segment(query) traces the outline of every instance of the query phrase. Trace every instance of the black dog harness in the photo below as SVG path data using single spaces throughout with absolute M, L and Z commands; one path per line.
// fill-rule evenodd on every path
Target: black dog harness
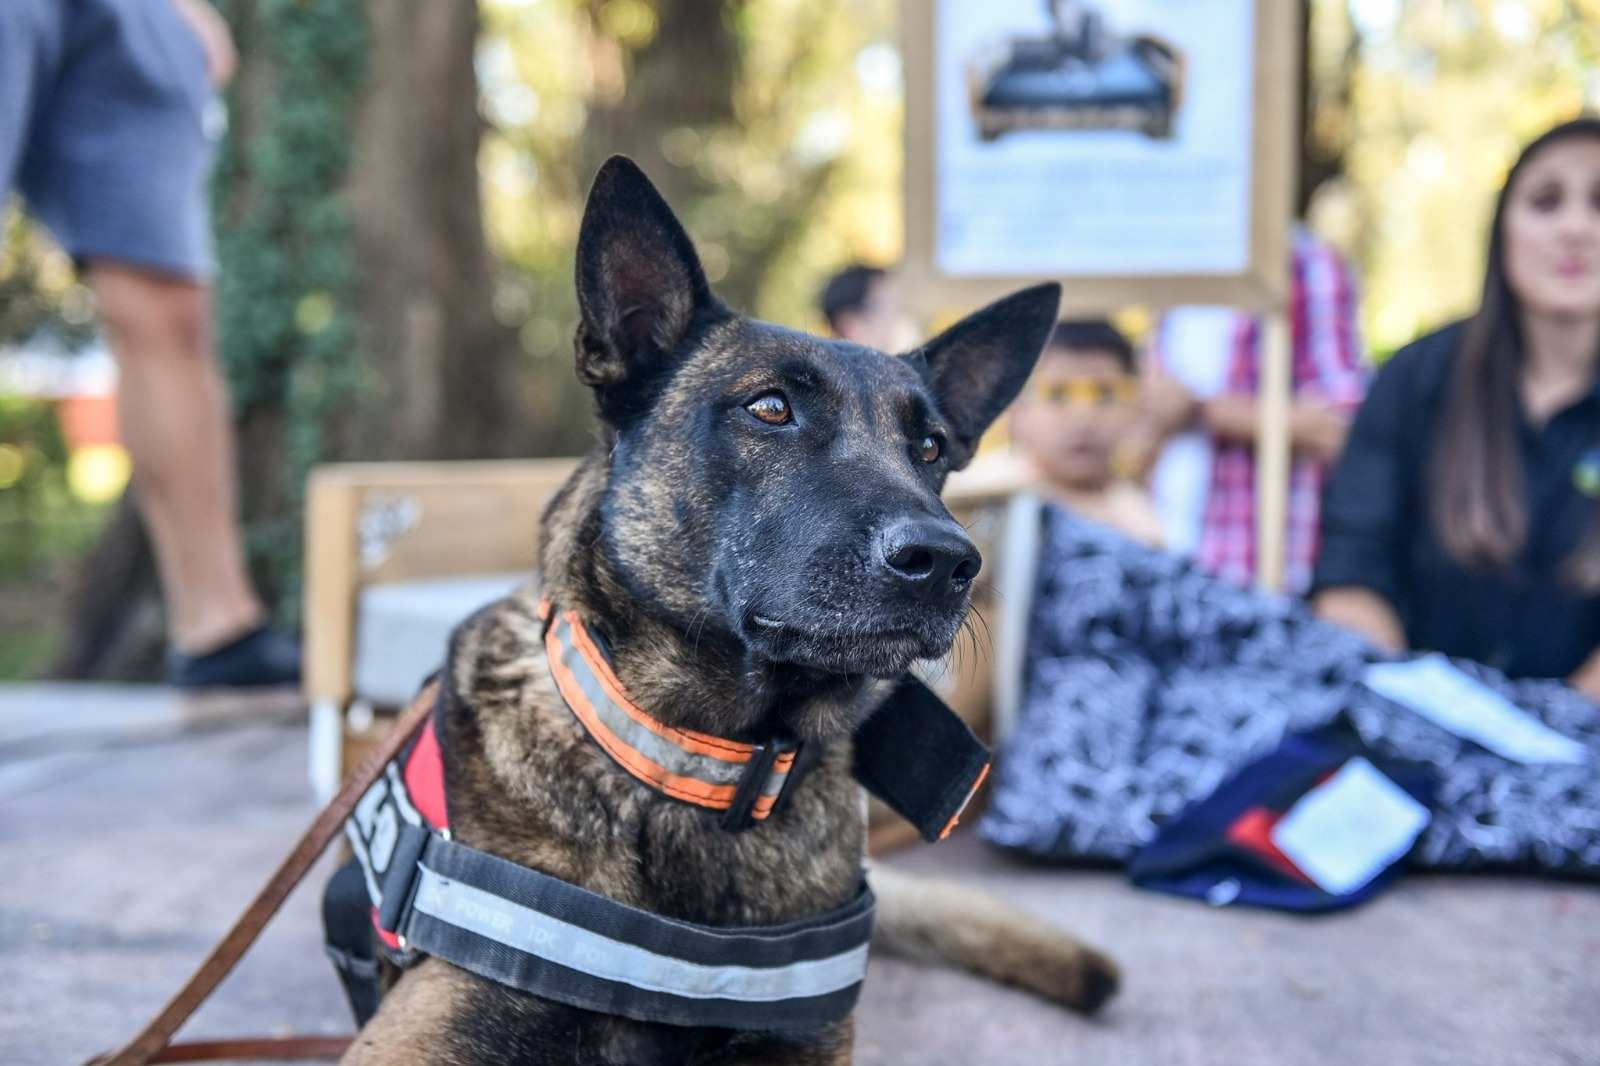
M 405 967 L 431 954 L 500 984 L 568 1005 L 643 1021 L 756 1030 L 814 1028 L 846 1017 L 855 1005 L 866 966 L 875 899 L 864 881 L 846 905 L 799 921 L 768 927 L 713 927 L 671 919 L 629 906 L 452 840 L 436 707 L 424 726 L 359 803 L 345 828 L 356 857 L 330 881 L 324 904 L 329 947 L 360 1024 L 375 1012 L 379 996 L 373 934 L 388 960 Z M 595 742 L 629 774 L 676 800 L 721 812 L 724 828 L 745 831 L 770 818 L 804 776 L 806 752 L 793 740 L 751 744 L 667 726 L 645 713 L 622 689 L 603 646 L 574 612 L 559 613 L 542 603 L 549 665 L 565 702 Z M 961 720 L 919 682 L 907 679 L 856 735 L 856 776 L 933 841 L 946 835 L 988 771 L 987 752 Z

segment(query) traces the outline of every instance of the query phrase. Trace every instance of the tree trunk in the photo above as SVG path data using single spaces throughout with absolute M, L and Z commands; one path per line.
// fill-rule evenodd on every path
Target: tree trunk
M 663 145 L 666 134 L 679 129 L 704 131 L 734 120 L 733 95 L 739 56 L 726 22 L 725 4 L 704 0 L 656 0 L 655 9 L 656 33 L 630 57 L 623 91 L 619 94 L 604 93 L 591 105 L 585 131 L 583 186 L 609 155 L 621 153 L 632 157 L 649 175 L 670 205 L 689 205 L 705 197 L 707 183 L 694 167 L 669 163 Z M 597 38 L 597 47 L 617 47 L 605 38 Z
M 1351 31 L 1336 68 L 1329 71 L 1316 71 L 1311 47 L 1313 22 L 1320 7 L 1324 17 L 1330 17 L 1332 5 L 1300 0 L 1301 18 L 1299 32 L 1300 79 L 1298 102 L 1298 161 L 1295 218 L 1304 219 L 1318 190 L 1326 183 L 1343 176 L 1353 98 L 1353 81 L 1361 63 L 1360 34 Z
M 80 565 L 64 608 L 69 631 L 50 673 L 53 678 L 141 680 L 157 674 L 165 645 L 164 618 L 154 562 L 131 490 L 119 503 L 94 549 Z
M 696 207 L 707 203 L 714 186 L 704 171 L 679 156 L 676 163 L 669 159 L 664 147 L 674 131 L 693 131 L 703 138 L 734 121 L 734 93 L 739 63 L 736 43 L 726 24 L 738 5 L 699 0 L 659 0 L 654 4 L 656 31 L 651 39 L 627 58 L 625 80 L 620 94 L 603 89 L 590 108 L 585 132 L 579 185 L 584 189 L 603 161 L 614 153 L 627 155 L 640 165 L 693 235 L 702 238 L 710 229 L 696 218 Z M 741 268 L 715 287 L 735 306 L 752 307 L 757 278 Z M 597 36 L 596 48 L 618 48 L 613 42 Z M 611 65 L 600 60 L 597 70 Z
M 523 354 L 516 333 L 494 316 L 495 266 L 486 244 L 479 191 L 478 158 L 482 129 L 474 64 L 479 16 L 475 3 L 417 3 L 413 0 L 367 0 L 371 37 L 371 75 L 355 133 L 356 155 L 349 186 L 361 275 L 361 341 L 373 372 L 372 391 L 363 399 L 360 437 L 342 442 L 343 454 L 373 459 L 490 457 L 527 454 L 539 444 Z

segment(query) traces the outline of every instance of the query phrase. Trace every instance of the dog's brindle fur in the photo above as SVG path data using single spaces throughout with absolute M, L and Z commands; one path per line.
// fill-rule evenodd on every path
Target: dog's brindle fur
M 473 616 L 455 632 L 445 675 L 442 747 L 455 838 L 638 908 L 717 927 L 782 923 L 842 905 L 856 892 L 864 851 L 864 802 L 851 773 L 850 735 L 914 659 L 945 654 L 965 617 L 970 578 L 912 594 L 882 575 L 883 530 L 898 519 L 953 524 L 936 497 L 946 472 L 966 462 L 981 431 L 1020 389 L 1056 312 L 1054 286 L 1026 291 L 976 314 L 917 352 L 899 358 L 737 317 L 710 295 L 689 239 L 639 170 L 614 159 L 598 175 L 579 239 L 577 371 L 596 394 L 604 436 L 549 507 L 543 522 L 541 582 Z M 532 1064 L 848 1063 L 851 1022 L 791 1035 L 646 1024 L 540 1001 L 430 958 L 400 977 L 345 1058 L 346 1063 Z M 563 703 L 546 668 L 537 599 L 577 612 L 608 639 L 618 675 L 638 703 L 667 724 L 756 741 L 786 731 L 823 753 L 782 810 L 746 833 L 724 831 L 718 814 L 666 798 L 633 779 L 599 749 Z M 881 937 L 1023 985 L 1081 1010 L 1097 1007 L 1115 988 L 1115 968 L 1102 956 L 979 895 L 917 885 L 875 870 Z M 791 421 L 771 426 L 748 410 L 752 399 L 777 389 L 787 397 Z M 927 437 L 938 436 L 944 454 L 927 463 Z

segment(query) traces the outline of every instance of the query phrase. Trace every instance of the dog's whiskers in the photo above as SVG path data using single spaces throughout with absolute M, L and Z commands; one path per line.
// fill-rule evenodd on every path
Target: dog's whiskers
M 966 620 L 964 620 L 963 627 L 969 629 L 973 638 L 975 652 L 980 655 L 986 655 L 985 648 L 992 649 L 993 645 L 992 629 L 986 617 L 980 608 L 973 606 Z M 981 643 L 973 624 L 974 617 L 983 631 Z
M 700 639 L 703 634 L 706 622 L 709 616 L 710 606 L 708 605 L 702 608 L 690 625 L 691 639 L 691 656 L 698 659 L 699 653 Z

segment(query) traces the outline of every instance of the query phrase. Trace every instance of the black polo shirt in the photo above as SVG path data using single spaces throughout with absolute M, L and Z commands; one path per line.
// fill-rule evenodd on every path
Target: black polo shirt
M 1528 541 L 1512 565 L 1494 572 L 1466 569 L 1445 551 L 1433 531 L 1428 473 L 1450 375 L 1465 328 L 1458 323 L 1418 340 L 1396 354 L 1379 374 L 1354 423 L 1347 445 L 1324 492 L 1315 589 L 1354 585 L 1375 590 L 1397 609 L 1410 646 L 1478 660 L 1514 676 L 1565 677 L 1577 670 L 1600 644 L 1600 595 L 1580 595 L 1563 580 L 1561 568 L 1583 538 L 1600 504 L 1593 492 L 1600 467 L 1600 386 L 1538 428 L 1522 419 L 1520 439 L 1528 519 Z

